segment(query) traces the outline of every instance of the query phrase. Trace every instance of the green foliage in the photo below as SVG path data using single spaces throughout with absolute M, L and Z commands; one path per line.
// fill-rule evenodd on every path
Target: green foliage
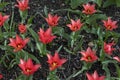
M 120 7 L 120 0 L 106 0 L 106 2 L 104 2 L 103 7 L 107 7 L 111 5 L 117 5 L 115 6 Z
M 74 9 L 78 7 L 78 6 L 82 6 L 81 5 L 92 1 L 92 2 L 96 3 L 99 7 L 101 7 L 102 1 L 103 0 L 71 0 L 70 5 L 72 9 Z
M 101 0 L 70 0 L 70 5 L 72 9 L 75 9 L 79 6 L 83 6 L 81 5 L 89 2 L 91 2 L 96 3 L 99 7 L 103 7 L 103 8 L 113 5 L 117 5 L 115 6 L 120 7 L 120 0 L 105 0 L 107 1 Z M 102 4 L 103 4 L 103 5 L 102 6 Z
M 0 2 L 0 10 L 2 10 L 5 6 L 9 4 L 8 2 Z
M 84 1 L 82 0 L 71 0 L 71 3 L 70 4 L 72 9 L 74 9 L 81 5 Z

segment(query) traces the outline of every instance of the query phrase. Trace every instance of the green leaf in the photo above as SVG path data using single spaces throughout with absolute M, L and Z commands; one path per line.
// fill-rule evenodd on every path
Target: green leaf
M 99 20 L 97 19 L 102 20 L 107 18 L 107 16 L 103 14 L 95 14 L 91 16 L 86 20 L 86 23 L 91 24 L 96 23 L 96 20 Z
M 34 47 L 33 43 L 29 42 L 31 43 L 28 43 L 29 48 L 30 46 L 30 51 L 34 52 L 35 47 Z
M 71 3 L 70 4 L 72 9 L 74 9 L 78 7 L 79 6 L 81 6 L 79 5 L 83 3 L 83 0 L 71 0 Z
M 64 50 L 67 52 L 72 54 L 74 52 L 71 51 L 65 47 L 64 46 Z
M 29 24 L 31 24 L 34 17 L 35 16 L 32 16 L 28 19 L 27 24 L 31 25 Z
M 105 70 L 106 74 L 106 80 L 111 80 L 110 77 L 111 79 L 110 75 L 110 71 L 108 67 L 108 64 L 111 63 L 117 63 L 113 60 L 106 60 L 102 62 L 103 66 L 102 69 Z
M 29 53 L 27 53 L 29 57 L 30 58 L 37 62 L 38 63 L 40 63 L 38 59 L 33 55 Z M 36 52 L 35 54 L 37 54 Z
M 53 30 L 53 34 L 56 34 L 68 40 L 70 40 L 69 34 L 65 33 L 64 29 L 61 27 L 57 27 L 53 28 L 52 32 Z
M 103 4 L 103 8 L 107 7 L 116 3 L 116 1 L 114 0 L 106 0 Z M 118 1 L 120 0 L 116 0 Z
M 33 29 L 29 28 L 28 29 L 32 36 L 35 40 L 37 43 L 39 39 L 37 34 Z
M 36 43 L 37 48 L 39 51 L 39 53 L 43 53 L 42 52 L 41 44 L 40 43 Z
M 12 61 L 10 61 L 10 64 L 8 68 L 9 69 L 13 67 L 18 64 L 16 61 L 16 59 L 12 59 Z
M 78 40 L 77 47 L 75 49 L 76 53 L 79 49 L 81 49 L 83 43 L 83 39 L 82 35 L 79 42 Z
M 118 77 L 120 78 L 120 69 L 119 65 L 115 64 Z
M 107 80 L 110 80 L 110 72 L 108 68 L 108 64 L 103 64 L 103 69 L 105 70 L 106 74 L 106 76 Z
M 47 18 L 48 15 L 48 10 L 46 6 L 44 6 L 44 13 Z
M 63 46 L 62 44 L 57 50 L 58 54 L 60 50 L 61 50 Z
M 94 0 L 94 2 L 98 4 L 99 7 L 101 7 L 102 1 L 103 0 Z
M 47 80 L 59 80 L 58 76 L 56 75 L 56 71 L 50 71 L 48 77 L 47 75 Z
M 8 2 L 1 2 L 0 5 L 0 10 L 2 10 L 5 6 L 9 4 Z
M 26 18 L 27 20 L 28 13 L 27 9 L 26 11 L 20 11 L 19 9 L 20 17 L 22 18 L 21 23 L 24 23 L 25 21 Z
M 71 0 L 70 5 L 72 9 L 78 8 L 77 7 L 82 5 L 83 4 L 93 1 L 95 2 L 100 6 L 101 6 L 102 0 L 96 0 L 98 1 L 94 0 Z
M 116 3 L 117 7 L 120 7 L 120 0 L 116 0 Z
M 7 32 L 3 32 L 2 35 L 4 38 L 8 38 L 11 34 L 12 36 L 16 34 L 16 32 L 9 32 L 11 33 Z
M 56 34 L 60 36 L 64 36 L 64 32 L 65 33 L 63 28 L 61 27 L 54 27 L 52 30 L 53 34 Z

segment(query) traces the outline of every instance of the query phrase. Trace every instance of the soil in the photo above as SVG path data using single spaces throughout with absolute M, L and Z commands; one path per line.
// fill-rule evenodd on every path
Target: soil
M 28 15 L 29 18 L 32 15 L 36 15 L 33 20 L 33 24 L 32 28 L 37 32 L 42 25 L 44 23 L 47 28 L 48 26 L 46 22 L 43 17 L 44 15 L 45 17 L 44 11 L 45 7 L 47 8 L 48 12 L 52 12 L 59 9 L 64 9 L 69 8 L 69 5 L 64 3 L 66 1 L 62 0 L 30 0 L 29 2 L 30 7 Z M 68 60 L 63 66 L 64 69 L 58 69 L 57 75 L 60 77 L 60 80 L 66 80 L 69 76 L 75 72 L 80 70 L 81 69 L 83 64 L 81 63 L 80 58 L 80 53 L 76 53 L 75 55 L 71 54 L 68 54 L 63 48 L 60 52 L 60 56 L 66 58 Z M 47 57 L 39 57 L 37 56 L 39 55 L 33 53 L 37 53 L 37 52 L 31 53 L 34 54 L 40 61 L 42 66 L 34 75 L 34 79 L 32 80 L 46 80 L 47 76 L 49 72 L 49 68 L 47 62 Z M 20 69 L 17 65 L 12 68 L 13 69 L 8 69 L 1 65 L 0 68 L 1 69 L 0 73 L 2 73 L 4 77 L 3 80 L 15 80 L 18 75 L 21 74 L 21 70 Z M 113 6 L 109 7 L 108 8 L 102 9 L 107 15 L 108 16 L 112 16 L 113 18 L 113 19 L 118 21 L 118 25 L 120 26 L 120 9 Z M 93 64 L 90 70 L 86 71 L 93 73 L 94 70 L 97 70 L 100 75 L 105 75 L 105 71 L 103 69 L 102 71 L 102 66 L 101 62 L 97 62 Z M 55 42 L 56 44 L 52 47 L 47 49 L 49 50 L 53 53 L 55 53 L 53 52 L 59 48 L 58 44 L 59 45 L 67 46 L 66 45 L 66 41 L 62 40 L 59 36 L 56 40 L 55 38 Z M 16 4 L 16 0 L 4 0 L 2 1 L 9 2 L 10 4 L 6 6 L 2 12 L 3 12 L 10 15 L 11 13 L 12 15 L 12 5 L 14 5 Z M 66 20 L 68 20 L 66 16 L 66 11 L 62 11 L 60 12 L 56 12 L 60 17 L 61 15 L 61 19 L 59 23 L 60 26 L 65 25 L 66 25 Z M 92 41 L 91 40 L 96 38 L 96 36 L 92 35 L 90 36 L 89 34 L 85 33 L 83 34 L 86 35 L 84 43 L 83 42 L 84 49 L 86 49 L 88 45 L 88 42 Z M 20 22 L 20 18 L 18 10 L 18 8 L 14 8 L 14 22 L 18 23 Z M 86 80 L 85 71 L 84 74 L 79 74 L 79 75 L 75 77 L 70 79 L 71 80 Z M 115 66 L 111 64 L 110 64 L 109 68 L 111 72 L 111 75 L 115 77 L 116 75 L 117 77 L 115 70 Z M 115 31 L 119 33 L 120 33 L 120 27 L 116 30 Z M 69 29 L 66 28 L 66 32 L 69 32 Z M 120 47 L 120 41 L 117 46 Z M 38 14 L 36 14 L 37 12 Z

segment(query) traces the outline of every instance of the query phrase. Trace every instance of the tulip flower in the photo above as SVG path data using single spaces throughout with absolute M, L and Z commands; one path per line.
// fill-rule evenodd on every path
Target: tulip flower
M 114 45 L 116 44 L 114 42 L 110 43 L 108 43 L 108 44 L 104 42 L 104 52 L 110 55 L 111 55 L 114 49 L 114 48 L 111 47 Z
M 26 27 L 27 26 L 23 24 L 19 24 L 18 27 L 20 33 L 25 33 L 27 31 Z
M 18 4 L 19 5 L 16 4 L 15 6 L 19 8 L 21 11 L 25 11 L 25 10 L 29 9 L 28 2 L 29 4 L 29 0 L 17 0 Z
M 80 30 L 80 29 L 82 26 L 83 25 L 80 21 L 80 19 L 79 19 L 76 21 L 75 21 L 71 19 L 71 24 L 67 24 L 67 25 L 72 31 L 76 31 Z
M 31 59 L 30 58 L 26 61 L 25 61 L 22 59 L 20 59 L 20 64 L 18 64 L 21 69 L 22 69 L 23 73 L 24 74 L 28 76 L 33 74 L 34 72 L 38 70 L 38 68 L 42 65 L 38 64 L 34 65 Z
M 29 40 L 29 38 L 27 38 L 23 40 L 20 36 L 16 35 L 16 39 L 10 38 L 10 43 L 8 45 L 13 47 L 14 49 L 15 47 L 14 52 L 15 52 L 19 51 L 25 47 Z
M 53 36 L 52 33 L 51 28 L 49 28 L 45 31 L 42 31 L 44 30 L 40 28 L 40 31 L 38 32 L 39 36 L 39 40 L 44 44 L 47 44 L 53 41 L 54 38 L 56 38 L 56 36 Z
M 84 11 L 83 9 L 82 13 L 88 14 L 86 15 L 91 15 L 95 13 L 96 12 L 95 8 L 95 4 L 92 4 L 92 5 L 88 3 L 87 4 L 83 4 Z
M 2 73 L 1 75 L 0 73 L 0 79 L 4 78 L 3 77 Z
M 9 15 L 2 16 L 1 12 L 0 14 L 0 27 L 2 27 L 4 23 L 9 17 Z
M 54 16 L 53 16 L 50 14 L 48 14 L 48 18 L 45 18 L 45 19 L 49 26 L 53 27 L 58 25 L 58 20 L 59 22 L 60 17 L 56 15 Z
M 117 24 L 117 21 L 112 21 L 110 17 L 108 17 L 108 20 L 103 20 L 104 25 L 106 29 L 112 31 L 112 30 L 117 28 L 119 26 L 115 25 Z
M 53 57 L 51 54 L 47 54 L 48 59 L 47 63 L 48 62 L 50 67 L 50 71 L 52 71 L 61 66 L 63 65 L 61 64 L 63 64 L 68 60 L 64 59 L 60 59 L 60 58 L 57 52 L 56 51 Z
M 81 51 L 80 53 L 84 56 L 80 59 L 85 61 L 88 62 L 92 62 L 98 59 L 98 58 L 95 54 L 96 52 L 90 49 L 92 48 L 88 47 L 86 51 Z
M 88 79 L 89 80 L 105 80 L 105 76 L 101 76 L 100 78 L 97 72 L 98 71 L 95 71 L 94 74 L 91 75 L 91 74 L 86 73 L 86 75 Z
M 113 59 L 114 59 L 119 62 L 120 62 L 120 58 L 117 56 L 113 57 Z

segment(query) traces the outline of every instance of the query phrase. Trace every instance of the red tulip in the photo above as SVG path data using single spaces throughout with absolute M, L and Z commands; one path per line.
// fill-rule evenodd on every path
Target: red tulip
M 47 63 L 48 62 L 50 66 L 50 71 L 52 71 L 61 66 L 63 65 L 61 64 L 63 64 L 68 60 L 64 59 L 60 59 L 58 53 L 56 52 L 53 57 L 51 54 L 47 54 L 48 59 Z
M 48 43 L 52 42 L 53 39 L 57 37 L 55 36 L 53 36 L 52 33 L 51 28 L 49 28 L 45 31 L 42 31 L 44 30 L 40 28 L 40 31 L 38 32 L 39 36 L 39 40 L 44 44 L 48 44 Z
M 80 29 L 82 26 L 83 25 L 80 21 L 80 19 L 79 19 L 76 21 L 75 21 L 71 19 L 71 24 L 67 24 L 67 25 L 72 31 L 76 31 L 80 30 Z
M 117 28 L 119 26 L 115 25 L 117 24 L 117 21 L 112 21 L 110 17 L 108 17 L 108 20 L 103 20 L 104 25 L 106 28 L 106 29 L 111 31 L 112 30 Z
M 29 40 L 29 38 L 27 38 L 23 40 L 20 36 L 16 35 L 16 39 L 10 38 L 10 41 L 9 46 L 13 46 L 11 47 L 15 48 L 14 51 L 15 52 L 19 51 L 25 47 Z
M 25 33 L 27 30 L 26 25 L 22 24 L 20 24 L 19 23 L 18 28 L 20 32 L 21 33 Z
M 38 68 L 42 65 L 39 64 L 33 65 L 33 63 L 31 59 L 29 59 L 26 61 L 25 61 L 22 59 L 20 59 L 20 64 L 18 64 L 21 69 L 22 69 L 23 73 L 24 74 L 28 76 L 33 74 L 34 72 L 38 70 Z
M 84 10 L 81 12 L 89 15 L 95 14 L 94 13 L 96 12 L 94 3 L 93 5 L 90 5 L 88 2 L 87 4 L 83 4 Z
M 48 14 L 48 18 L 45 18 L 45 19 L 49 25 L 49 26 L 53 27 L 58 25 L 58 20 L 59 22 L 60 17 L 56 15 L 54 16 L 53 16 L 50 14 Z
M 17 0 L 18 4 L 19 5 L 14 5 L 17 7 L 22 11 L 24 11 L 28 9 L 29 9 L 28 2 L 29 4 L 29 0 Z
M 9 15 L 2 16 L 1 12 L 0 14 L 0 27 L 2 27 L 4 23 L 9 17 Z
M 95 54 L 96 52 L 91 50 L 90 46 L 89 48 L 88 46 L 87 51 L 85 51 L 79 52 L 84 56 L 80 59 L 85 61 L 88 62 L 92 62 L 98 59 L 98 58 Z
M 116 44 L 114 42 L 110 43 L 108 43 L 108 44 L 104 42 L 104 49 L 105 53 L 109 54 L 110 55 L 111 55 L 114 49 L 114 48 L 111 47 L 114 45 Z
M 105 76 L 98 77 L 100 76 L 98 75 L 97 71 L 95 71 L 94 74 L 91 75 L 91 74 L 86 73 L 88 80 L 105 80 Z
M 0 73 L 0 79 L 4 78 L 3 77 L 2 73 L 1 75 Z

